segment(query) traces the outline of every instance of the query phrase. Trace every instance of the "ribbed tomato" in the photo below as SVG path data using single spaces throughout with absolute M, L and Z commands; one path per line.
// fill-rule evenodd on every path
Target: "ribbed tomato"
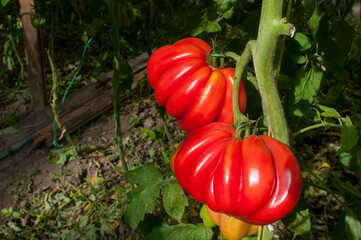
M 297 160 L 289 148 L 282 143 L 268 136 L 248 136 L 244 140 L 237 138 L 235 130 L 231 125 L 215 122 L 197 129 L 189 134 L 172 156 L 171 166 L 178 181 L 184 190 L 197 200 L 206 204 L 215 212 L 222 212 L 228 215 L 236 217 L 248 223 L 259 225 L 269 224 L 287 215 L 294 207 L 298 201 L 302 190 L 302 176 Z
M 211 47 L 201 39 L 195 38 L 187 38 L 179 41 L 170 46 L 165 46 L 158 49 L 151 55 L 147 65 L 147 73 L 149 81 L 155 92 L 155 96 L 157 101 L 160 105 L 165 106 L 168 113 L 177 119 L 181 128 L 186 131 L 191 131 L 199 127 L 214 121 L 218 121 L 231 124 L 234 120 L 232 104 L 232 93 L 234 78 L 234 68 L 228 68 L 216 69 L 207 63 L 207 55 L 211 52 Z M 240 112 L 244 113 L 246 102 L 246 96 L 244 87 L 242 81 L 239 88 L 239 94 L 238 99 Z

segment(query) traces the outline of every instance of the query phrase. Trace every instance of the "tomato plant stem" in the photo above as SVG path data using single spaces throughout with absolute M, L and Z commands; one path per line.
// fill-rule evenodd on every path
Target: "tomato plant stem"
M 170 144 L 171 144 L 171 148 L 173 152 L 175 150 L 174 146 L 174 142 L 173 142 L 171 134 L 170 135 L 169 130 L 166 116 L 164 115 L 162 115 L 162 118 L 164 126 L 165 133 Z
M 279 97 L 277 88 L 274 77 L 273 61 L 276 48 L 277 40 L 280 35 L 293 35 L 294 31 L 293 25 L 285 22 L 282 18 L 282 5 L 283 1 L 279 0 L 264 0 L 262 6 L 261 18 L 259 28 L 258 36 L 253 54 L 253 58 L 256 75 L 263 104 L 270 127 L 274 138 L 288 145 L 289 145 L 289 137 L 286 120 L 285 119 L 282 105 Z
M 241 56 L 239 56 L 231 52 L 227 52 L 226 51 L 225 56 L 230 57 L 237 61 L 237 63 L 235 73 L 234 83 L 233 87 L 232 100 L 234 115 L 234 123 L 237 124 L 241 121 L 249 120 L 247 118 L 247 117 L 242 114 L 239 109 L 238 96 L 239 88 L 241 79 L 244 69 L 248 62 L 252 54 L 252 49 L 255 45 L 255 41 L 250 41 L 246 46 L 245 50 L 244 51 Z
M 112 1 L 110 0 L 109 5 L 111 16 L 112 34 L 114 53 L 114 71 L 112 80 L 113 90 L 113 103 L 114 117 L 116 125 L 116 141 L 118 148 L 123 171 L 127 173 L 128 169 L 126 162 L 125 163 L 124 151 L 122 143 L 121 127 L 120 123 L 119 108 L 120 86 L 120 66 L 121 60 L 120 51 L 119 34 L 116 24 L 115 26 L 116 20 L 116 10 L 112 5 Z
M 292 138 L 294 138 L 299 135 L 303 133 L 317 128 L 324 127 L 341 127 L 341 125 L 330 123 L 321 123 L 317 124 L 314 125 L 310 126 L 309 126 L 300 130 L 296 132 L 292 135 Z

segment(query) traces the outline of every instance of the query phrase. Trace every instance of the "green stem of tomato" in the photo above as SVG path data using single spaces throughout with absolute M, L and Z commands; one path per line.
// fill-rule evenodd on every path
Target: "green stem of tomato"
M 239 109 L 238 95 L 241 78 L 245 67 L 247 64 L 252 54 L 252 49 L 255 45 L 255 41 L 250 41 L 247 45 L 244 51 L 241 56 L 238 55 L 232 52 L 226 52 L 225 55 L 226 57 L 230 57 L 234 59 L 237 63 L 235 72 L 234 83 L 233 87 L 232 100 L 234 116 L 234 123 L 237 125 L 239 122 L 248 120 L 246 116 L 241 113 Z
M 276 48 L 277 40 L 280 35 L 287 35 L 292 36 L 294 33 L 294 28 L 292 24 L 287 23 L 282 17 L 282 8 L 283 0 L 263 0 L 262 9 L 258 35 L 254 51 L 252 52 L 255 70 L 263 105 L 266 113 L 267 118 L 274 138 L 288 145 L 289 145 L 289 135 L 283 109 L 279 96 L 274 76 L 273 61 Z
M 322 123 L 324 122 L 316 124 L 315 125 L 309 126 L 300 130 L 296 132 L 292 135 L 292 138 L 294 138 L 303 133 L 317 128 L 324 127 L 340 127 L 342 126 L 338 124 L 328 123 Z
M 122 166 L 124 172 L 127 172 L 128 170 L 127 164 L 125 160 L 125 155 L 123 146 L 122 141 L 122 137 L 120 121 L 119 107 L 120 89 L 120 64 L 122 60 L 120 53 L 119 33 L 116 25 L 115 25 L 117 17 L 116 16 L 117 13 L 116 10 L 112 4 L 112 0 L 109 0 L 109 6 L 111 15 L 112 37 L 113 42 L 114 60 L 114 71 L 112 80 L 113 90 L 113 103 L 114 117 L 116 128 L 116 141 L 119 152 L 119 155 Z

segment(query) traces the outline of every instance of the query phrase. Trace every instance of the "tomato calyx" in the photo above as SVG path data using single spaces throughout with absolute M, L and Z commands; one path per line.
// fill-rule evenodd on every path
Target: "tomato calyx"
M 210 52 L 207 56 L 207 61 L 208 65 L 214 69 L 221 69 L 229 65 L 228 63 L 229 61 L 228 56 L 227 58 L 225 54 L 215 41 L 212 41 L 212 49 Z
M 213 49 L 212 49 L 208 56 L 207 57 L 207 61 L 208 65 L 214 69 L 220 69 L 225 67 L 225 55 L 221 53 L 219 53 Z
M 243 139 L 249 136 L 250 135 L 257 135 L 260 129 L 258 127 L 258 123 L 260 119 L 256 120 L 251 120 L 247 117 L 246 119 L 242 119 L 235 123 L 234 126 L 236 130 L 236 136 L 239 138 Z

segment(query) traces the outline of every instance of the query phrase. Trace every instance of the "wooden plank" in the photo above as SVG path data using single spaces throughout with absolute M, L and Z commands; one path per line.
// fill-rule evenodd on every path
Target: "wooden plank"
M 112 106 L 112 89 L 108 89 L 103 92 L 103 94 L 89 101 L 81 106 L 75 110 L 67 114 L 60 117 L 60 121 L 66 128 L 68 133 L 72 133 L 84 124 L 89 122 L 106 110 Z M 33 144 L 32 142 L 33 147 L 38 147 L 41 143 L 45 142 L 47 146 L 51 146 L 53 142 L 54 131 L 53 130 L 53 123 L 51 123 L 32 134 Z M 57 128 L 57 139 L 61 133 L 59 128 Z
M 104 76 L 99 78 L 99 82 L 76 90 L 68 95 L 60 113 L 60 120 L 67 128 L 70 132 L 74 131 L 80 126 L 93 119 L 112 106 L 112 90 L 110 80 L 112 76 L 112 71 Z M 54 119 L 53 113 L 50 106 L 47 106 L 39 112 L 31 114 L 14 125 L 15 128 L 19 130 L 19 133 L 11 134 L 5 134 L 0 136 L 0 159 L 7 155 L 9 152 L 14 151 L 31 140 L 35 142 L 34 146 L 53 136 L 52 128 Z M 146 65 L 148 58 L 148 54 L 145 53 L 130 61 L 129 62 L 135 75 L 134 78 L 134 82 L 145 76 L 146 70 Z M 57 104 L 59 107 L 61 99 L 59 100 Z M 90 107 L 94 105 L 94 109 Z M 48 129 L 46 130 L 40 131 L 43 129 Z M 51 131 L 48 131 L 51 127 Z
M 77 130 L 78 128 L 94 119 L 113 106 L 113 89 L 109 89 L 104 91 L 101 95 L 93 99 L 82 105 L 75 110 L 67 114 L 60 117 L 60 121 L 66 128 L 68 133 L 71 133 Z M 44 127 L 32 135 L 33 143 L 33 147 L 37 147 L 44 142 L 47 146 L 51 146 L 53 143 L 54 132 L 53 129 L 53 124 L 49 124 L 45 127 Z M 146 69 L 142 69 L 144 70 L 135 75 L 134 80 L 136 81 L 145 76 Z M 126 96 L 120 98 L 120 102 L 124 101 L 128 97 Z M 59 137 L 61 133 L 59 128 L 57 128 L 57 137 Z
M 20 10 L 21 17 L 23 26 L 24 40 L 26 61 L 29 83 L 30 93 L 32 104 L 32 111 L 39 111 L 44 108 L 47 104 L 46 82 L 45 79 L 44 66 L 42 53 L 40 33 L 37 29 L 32 26 L 32 18 L 35 13 L 33 6 L 34 6 L 34 0 L 19 0 Z

